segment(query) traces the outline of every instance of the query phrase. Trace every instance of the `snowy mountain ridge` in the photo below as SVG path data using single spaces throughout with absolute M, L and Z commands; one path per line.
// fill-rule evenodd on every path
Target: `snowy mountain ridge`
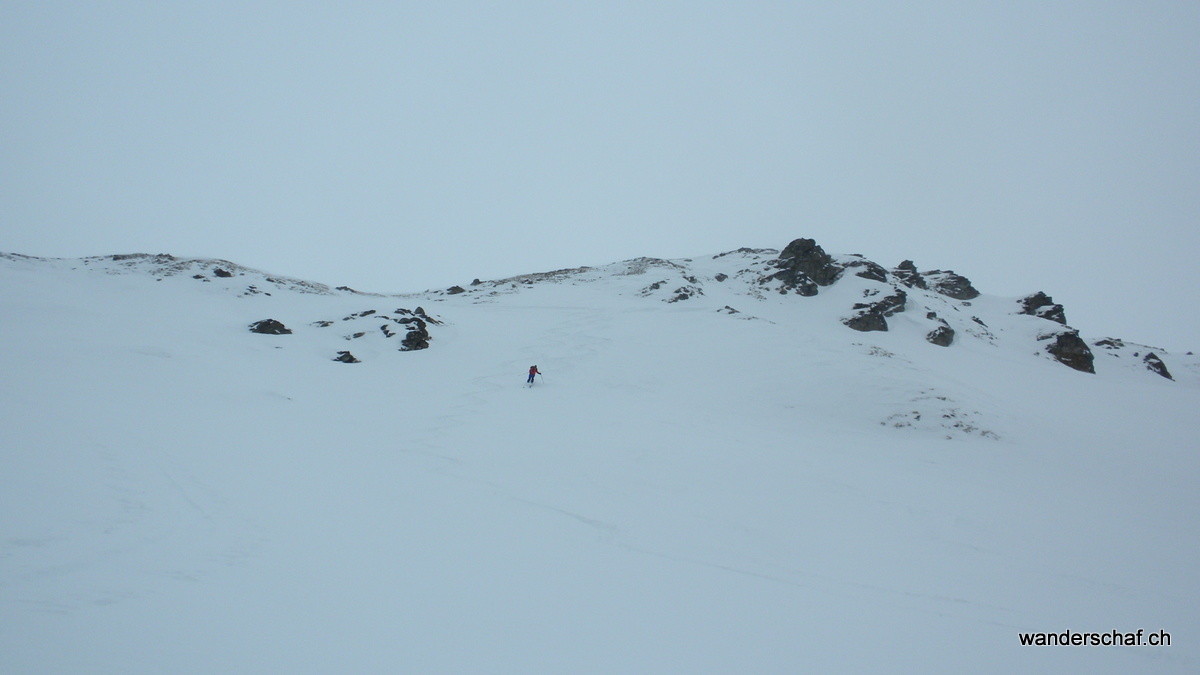
M 774 295 L 816 296 L 824 286 L 848 304 L 837 320 L 847 327 L 864 332 L 889 331 L 888 318 L 905 311 L 907 321 L 892 320 L 904 331 L 923 331 L 929 343 L 949 348 L 957 338 L 990 342 L 1018 340 L 1036 345 L 1034 351 L 1082 372 L 1094 372 L 1096 351 L 1101 352 L 1100 368 L 1135 368 L 1172 380 L 1170 362 L 1175 362 L 1175 371 L 1196 375 L 1198 360 L 1191 355 L 1169 355 L 1164 350 L 1111 337 L 1093 338 L 1090 345 L 1066 322 L 1065 309 L 1042 291 L 1007 301 L 987 297 L 972 303 L 980 294 L 966 277 L 944 270 L 920 271 L 907 259 L 890 270 L 859 255 L 829 256 L 813 240 L 797 239 L 784 250 L 744 248 L 701 258 L 675 259 L 639 258 L 597 267 L 583 267 L 528 274 L 436 291 L 392 296 L 440 302 L 461 294 L 457 301 L 489 302 L 539 284 L 595 284 L 609 282 L 614 292 L 672 303 L 688 301 L 734 315 L 744 314 L 734 303 L 716 307 L 706 294 L 754 306 Z M 226 279 L 224 286 L 247 295 L 270 294 L 273 289 L 327 295 L 389 296 L 265 273 L 221 259 L 180 259 L 168 254 L 126 254 L 55 261 L 59 264 L 111 274 L 145 274 L 160 279 L 184 275 L 205 283 Z M 2 259 L 31 264 L 49 264 L 48 260 L 0 252 Z M 624 277 L 656 278 L 636 290 L 618 280 Z M 1013 320 L 1013 315 L 1035 317 L 1043 321 Z M 394 331 L 380 325 L 387 338 Z M 378 308 L 363 311 L 373 314 L 385 311 Z M 993 331 L 989 326 L 997 323 L 1003 327 Z M 797 304 L 796 311 L 806 311 L 803 304 Z
M 1198 360 L 1109 338 L 1083 340 L 1094 373 L 1070 339 L 1066 311 L 1042 293 L 1008 299 L 978 293 L 962 275 L 827 253 L 803 238 L 781 250 L 753 248 L 671 261 L 645 258 L 400 295 L 369 294 L 265 273 L 224 261 L 142 254 L 54 260 L 0 253 L 0 348 L 6 385 L 0 392 L 0 665 L 4 672 L 452 671 L 457 672 L 795 672 L 804 670 L 941 672 L 1196 671 L 1196 575 Z M 1018 632 L 1142 629 L 1174 633 L 1173 648 L 1032 649 L 1018 645 Z M 545 374 L 529 389 L 524 376 L 533 363 Z M 1148 370 L 1147 351 L 1161 358 L 1164 372 Z

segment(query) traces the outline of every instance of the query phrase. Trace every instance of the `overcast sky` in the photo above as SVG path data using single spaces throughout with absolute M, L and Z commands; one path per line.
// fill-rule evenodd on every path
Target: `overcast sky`
M 1016 295 L 1043 289 L 1066 306 L 1069 322 L 1090 336 L 1115 335 L 1180 350 L 1200 348 L 1200 221 L 1200 3 L 1194 2 L 669 2 L 162 2 L 0 2 L 0 250 L 52 257 L 141 252 L 224 258 L 266 271 L 377 292 L 402 292 L 640 256 L 685 257 L 749 246 L 781 248 L 796 237 L 811 236 L 832 253 L 863 253 L 889 267 L 908 257 L 922 269 L 951 268 L 971 278 L 985 294 Z

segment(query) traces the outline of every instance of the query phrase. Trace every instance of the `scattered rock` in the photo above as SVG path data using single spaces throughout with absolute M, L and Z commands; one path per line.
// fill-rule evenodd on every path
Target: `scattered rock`
M 1051 297 L 1040 291 L 1020 300 L 1022 309 L 1019 313 L 1047 319 L 1065 325 L 1066 321 L 1063 305 L 1054 303 Z
M 690 299 L 691 297 L 704 295 L 703 291 L 696 287 L 692 286 L 685 286 L 679 288 L 674 291 L 674 295 L 670 298 L 665 300 L 667 303 L 672 303 Z
M 324 320 L 320 320 L 322 321 L 317 321 L 310 324 L 316 327 L 328 327 L 334 324 L 332 321 Z
M 250 324 L 249 328 L 251 332 L 262 334 L 277 335 L 292 334 L 292 331 L 284 326 L 281 322 L 273 319 L 266 319 Z
M 360 363 L 361 361 L 355 357 L 348 351 L 339 351 L 338 356 L 331 360 L 351 364 L 356 363 Z
M 455 295 L 460 294 L 465 292 L 465 289 L 460 286 L 453 286 L 446 290 L 447 295 Z
M 1110 350 L 1123 348 L 1125 344 L 1122 340 L 1113 338 L 1105 338 L 1094 343 L 1095 346 L 1103 347 Z
M 666 280 L 662 280 L 653 283 L 642 289 L 639 293 L 642 297 L 647 296 L 660 289 L 666 283 Z
M 217 268 L 212 272 L 216 277 L 223 278 L 229 278 L 234 275 L 230 272 L 221 268 Z
M 721 273 L 719 273 L 714 277 L 716 281 L 721 282 L 723 282 L 729 278 L 727 274 Z
M 1154 353 L 1150 352 L 1142 359 L 1146 365 L 1147 369 L 1167 379 L 1174 380 L 1166 367 L 1164 362 Z
M 471 282 L 472 287 L 473 286 L 478 286 L 482 284 L 483 283 L 480 279 L 476 278 Z
M 1078 330 L 1067 330 L 1062 332 L 1045 335 L 1038 339 L 1044 340 L 1053 338 L 1054 342 L 1046 346 L 1046 351 L 1061 363 L 1079 371 L 1094 374 L 1094 357 L 1086 342 L 1079 337 Z

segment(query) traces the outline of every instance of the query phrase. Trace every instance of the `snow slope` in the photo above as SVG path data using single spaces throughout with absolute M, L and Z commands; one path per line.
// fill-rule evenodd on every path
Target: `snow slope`
M 1064 672 L 1194 672 L 1200 667 L 1196 442 L 1200 371 L 1196 357 L 1158 352 L 1175 381 L 1145 371 L 1138 345 L 1096 351 L 1096 374 L 1079 373 L 1049 358 L 1036 336 L 1057 323 L 1016 313 L 1016 299 L 982 296 L 967 303 L 915 288 L 887 332 L 857 333 L 840 322 L 879 283 L 848 274 L 813 297 L 780 294 L 758 281 L 777 251 L 743 251 L 676 261 L 639 260 L 405 296 L 378 296 L 268 275 L 227 263 L 151 256 L 52 260 L 0 255 L 0 349 L 5 383 L 0 401 L 0 672 Z M 1169 631 L 1171 647 L 1021 647 L 1019 631 Z M 430 319 L 431 348 L 400 352 L 397 318 L 419 306 Z M 956 328 L 950 348 L 929 344 L 930 310 Z M 247 325 L 268 317 L 284 322 L 291 335 L 251 334 Z M 529 364 L 546 374 L 532 389 L 522 386 Z M 347 349 L 362 363 L 331 360 Z

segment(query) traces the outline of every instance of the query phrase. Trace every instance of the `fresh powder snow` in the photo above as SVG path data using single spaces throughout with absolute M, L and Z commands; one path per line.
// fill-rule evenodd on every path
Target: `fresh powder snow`
M 0 671 L 7 673 L 274 672 L 1196 672 L 1200 667 L 1198 556 L 1200 359 L 1089 335 L 1095 374 L 1069 368 L 1045 350 L 1064 325 L 1020 312 L 1018 298 L 954 299 L 936 290 L 859 276 L 854 256 L 834 256 L 841 277 L 807 298 L 775 281 L 779 250 L 745 250 L 678 260 L 641 259 L 405 295 L 373 295 L 259 272 L 225 261 L 134 255 L 61 260 L 0 254 Z M 1171 646 L 1021 647 L 1020 632 L 1136 632 L 1169 632 Z M 900 289 L 904 309 L 884 315 L 887 331 L 854 331 L 845 322 Z M 270 318 L 286 326 L 288 334 L 254 334 L 249 326 Z M 428 348 L 401 349 L 407 335 L 427 330 Z M 949 347 L 926 339 L 941 324 L 954 330 Z M 1143 360 L 1153 350 L 1173 379 L 1149 371 Z M 530 388 L 524 379 L 534 363 L 545 374 Z

